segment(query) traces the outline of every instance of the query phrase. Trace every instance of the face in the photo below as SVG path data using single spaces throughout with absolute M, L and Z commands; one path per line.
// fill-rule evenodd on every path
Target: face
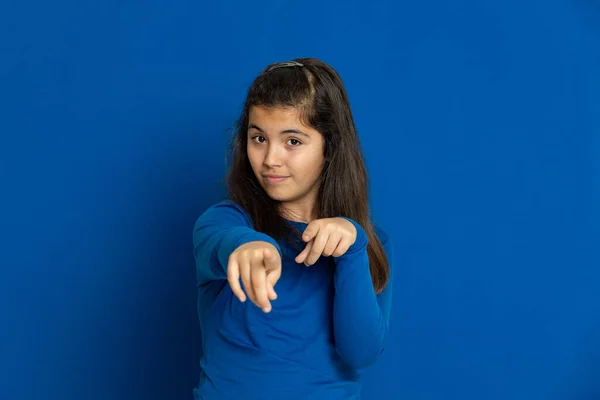
M 301 219 L 311 220 L 318 190 L 318 182 L 324 163 L 324 138 L 318 131 L 303 124 L 300 119 L 297 111 L 293 109 L 275 108 L 267 108 L 260 106 L 255 106 L 250 109 L 249 120 L 247 153 L 256 178 L 268 195 L 273 199 L 281 202 L 283 209 Z

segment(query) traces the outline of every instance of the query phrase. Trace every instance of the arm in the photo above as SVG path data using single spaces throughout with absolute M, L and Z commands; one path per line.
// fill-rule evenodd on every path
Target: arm
M 254 241 L 265 241 L 273 244 L 281 254 L 280 246 L 274 239 L 267 235 L 254 230 L 251 222 L 243 210 L 231 202 L 225 201 L 212 206 L 201 215 L 196 221 L 193 232 L 194 255 L 196 262 L 196 270 L 199 285 L 214 280 L 226 280 L 228 260 L 231 253 L 240 246 L 246 243 Z
M 389 280 L 384 290 L 377 296 L 374 290 L 369 268 L 369 261 L 367 251 L 367 236 L 363 229 L 355 222 L 350 220 L 355 226 L 357 230 L 356 241 L 343 256 L 336 258 L 334 312 L 334 331 L 336 347 L 343 359 L 351 366 L 356 369 L 364 368 L 374 363 L 383 351 L 385 339 L 387 335 L 391 304 L 393 280 L 393 253 L 391 243 L 386 234 L 379 235 L 390 264 Z

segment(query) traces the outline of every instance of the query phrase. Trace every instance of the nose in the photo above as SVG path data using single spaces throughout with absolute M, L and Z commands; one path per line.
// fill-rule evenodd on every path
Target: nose
M 282 165 L 281 154 L 279 147 L 275 144 L 270 143 L 268 147 L 263 162 L 265 166 L 270 168 L 279 167 Z

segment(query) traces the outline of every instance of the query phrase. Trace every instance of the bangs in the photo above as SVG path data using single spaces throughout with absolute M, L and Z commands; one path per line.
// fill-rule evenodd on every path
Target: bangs
M 267 69 L 257 78 L 249 89 L 246 106 L 248 110 L 252 106 L 263 106 L 269 108 L 293 108 L 299 111 L 305 123 L 309 122 L 311 112 L 314 102 L 314 80 L 313 76 L 306 67 L 295 67 L 277 68 L 267 73 Z

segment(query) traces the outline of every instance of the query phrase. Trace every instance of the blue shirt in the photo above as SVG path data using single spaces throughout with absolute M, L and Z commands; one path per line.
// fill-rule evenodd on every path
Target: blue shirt
M 292 400 L 347 400 L 360 398 L 360 378 L 358 370 L 374 363 L 382 353 L 388 328 L 392 290 L 392 268 L 388 284 L 381 294 L 376 295 L 372 283 L 367 252 L 368 239 L 363 229 L 355 221 L 348 219 L 357 229 L 356 241 L 342 257 L 320 257 L 316 264 L 308 267 L 294 261 L 299 251 L 285 241 L 277 241 L 265 234 L 255 231 L 251 219 L 242 208 L 230 201 L 223 201 L 211 207 L 198 218 L 194 228 L 193 237 L 198 289 L 198 312 L 202 337 L 201 376 L 194 393 L 196 399 L 211 400 L 247 399 Z M 280 253 L 282 261 L 282 274 L 275 287 L 278 298 L 272 302 L 272 312 L 266 313 L 248 299 L 242 303 L 232 292 L 227 279 L 228 256 L 239 246 L 250 241 L 265 241 L 274 245 Z M 381 229 L 375 228 L 392 267 L 392 251 L 389 238 Z M 304 231 L 306 223 L 287 221 Z

